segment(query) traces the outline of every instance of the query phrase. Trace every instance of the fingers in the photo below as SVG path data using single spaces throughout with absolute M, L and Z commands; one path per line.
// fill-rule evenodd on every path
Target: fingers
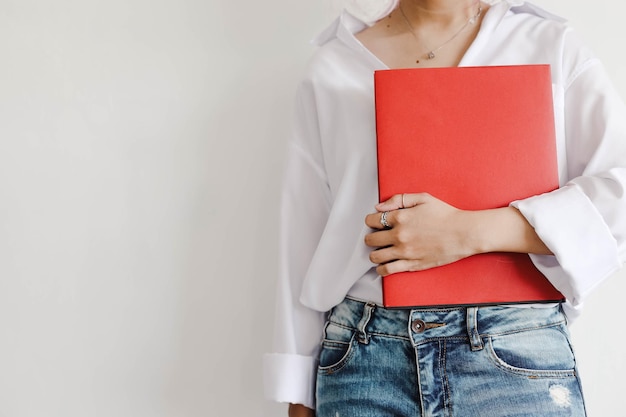
M 423 204 L 429 201 L 433 198 L 430 194 L 426 193 L 407 193 L 403 194 L 397 194 L 393 196 L 389 199 L 376 205 L 376 209 L 380 212 L 389 211 L 395 210 L 403 208 L 408 208 Z
M 400 209 L 405 207 L 403 203 L 403 194 L 398 194 L 393 196 L 389 199 L 376 205 L 376 209 L 380 212 L 389 211 Z
M 371 252 L 369 258 L 372 263 L 380 265 L 393 261 L 397 260 L 398 256 L 395 253 L 395 249 L 392 247 L 385 247 L 387 248 L 382 248 L 375 250 Z
M 385 247 L 394 244 L 393 231 L 391 230 L 382 230 L 371 233 L 367 234 L 364 239 L 366 245 L 370 247 L 377 248 Z
M 305 405 L 297 404 L 290 404 L 288 410 L 288 416 L 291 417 L 314 417 L 315 415 L 315 411 L 304 406 Z
M 402 271 L 406 271 L 409 266 L 409 263 L 415 261 L 400 260 L 396 247 L 392 246 L 382 247 L 372 251 L 369 256 L 371 262 L 378 265 L 376 269 L 379 275 L 383 276 Z M 380 245 L 379 241 L 384 241 L 389 240 L 384 237 L 377 236 L 388 232 L 383 231 L 370 234 L 366 237 L 366 243 L 370 246 L 376 246 Z
M 392 212 L 404 208 L 409 208 L 432 201 L 434 197 L 427 193 L 418 193 L 408 194 L 396 194 L 389 199 L 375 206 L 378 213 L 374 213 L 366 216 L 366 223 L 370 228 L 377 229 L 382 229 L 386 228 L 385 223 L 381 217 L 381 214 L 385 212 L 389 212 L 385 217 L 386 223 L 391 227 L 393 227 L 395 223 L 393 221 L 396 215 Z
M 400 272 L 411 271 L 416 271 L 426 269 L 418 260 L 396 260 L 398 261 L 388 262 L 389 263 L 379 265 L 376 269 L 377 273 L 381 276 L 385 276 Z
M 383 224 L 382 219 L 383 213 L 379 212 L 377 213 L 373 213 L 366 216 L 365 221 L 366 225 L 373 229 L 377 229 L 381 230 L 387 228 Z M 393 227 L 393 221 L 394 213 L 388 212 L 385 216 L 386 223 L 391 227 Z
M 365 244 L 375 249 L 370 255 L 370 260 L 377 265 L 377 272 L 382 276 L 404 271 L 417 271 L 451 263 L 475 253 L 473 248 L 467 248 L 468 235 L 466 232 L 467 216 L 459 216 L 462 211 L 426 193 L 415 193 L 413 194 L 397 194 L 375 207 L 379 212 L 367 215 L 365 221 L 367 225 L 374 230 L 365 237 Z

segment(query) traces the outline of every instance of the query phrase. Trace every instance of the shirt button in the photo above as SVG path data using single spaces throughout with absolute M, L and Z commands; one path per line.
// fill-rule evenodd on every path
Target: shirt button
M 419 319 L 416 319 L 412 321 L 411 325 L 411 329 L 416 333 L 421 333 L 425 331 L 426 327 L 425 322 Z

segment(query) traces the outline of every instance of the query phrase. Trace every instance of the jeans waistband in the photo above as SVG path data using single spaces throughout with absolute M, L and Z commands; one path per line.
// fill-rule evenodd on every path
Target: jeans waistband
M 468 338 L 473 348 L 478 349 L 482 348 L 482 337 L 487 336 L 517 332 L 558 325 L 565 325 L 566 319 L 559 305 L 543 308 L 519 308 L 507 306 L 489 306 L 411 309 L 388 309 L 376 304 L 364 302 L 347 297 L 339 304 L 332 309 L 329 315 L 329 322 L 358 331 L 359 340 L 367 341 L 372 334 L 411 339 L 416 344 L 438 338 Z

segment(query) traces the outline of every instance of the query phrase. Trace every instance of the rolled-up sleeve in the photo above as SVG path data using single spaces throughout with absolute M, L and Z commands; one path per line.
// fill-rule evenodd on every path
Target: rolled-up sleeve
M 273 352 L 264 356 L 264 385 L 267 398 L 276 401 L 303 404 L 314 409 L 315 380 L 320 343 L 326 314 L 306 306 L 300 302 L 303 281 L 323 233 L 330 211 L 330 192 L 324 169 L 313 89 L 304 83 L 297 93 L 294 129 L 288 147 L 280 215 L 280 257 Z
M 601 64 L 593 58 L 582 65 L 579 70 L 575 71 L 565 87 L 565 129 L 566 133 L 568 177 L 564 186 L 553 192 L 512 203 L 528 220 L 555 256 L 530 255 L 535 264 L 566 297 L 571 311 L 580 306 L 588 294 L 605 279 L 621 268 L 626 257 L 626 108 L 611 84 Z

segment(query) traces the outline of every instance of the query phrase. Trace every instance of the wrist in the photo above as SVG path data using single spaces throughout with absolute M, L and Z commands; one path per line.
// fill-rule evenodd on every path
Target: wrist
M 490 232 L 489 215 L 488 210 L 483 210 L 479 211 L 464 211 L 465 217 L 464 222 L 466 226 L 466 232 L 465 243 L 471 255 L 490 252 L 494 251 L 494 243 Z
M 522 214 L 515 208 L 510 206 L 502 208 L 476 211 L 472 212 L 471 225 L 472 236 L 471 243 L 475 253 L 504 252 L 547 254 L 551 253 Z

